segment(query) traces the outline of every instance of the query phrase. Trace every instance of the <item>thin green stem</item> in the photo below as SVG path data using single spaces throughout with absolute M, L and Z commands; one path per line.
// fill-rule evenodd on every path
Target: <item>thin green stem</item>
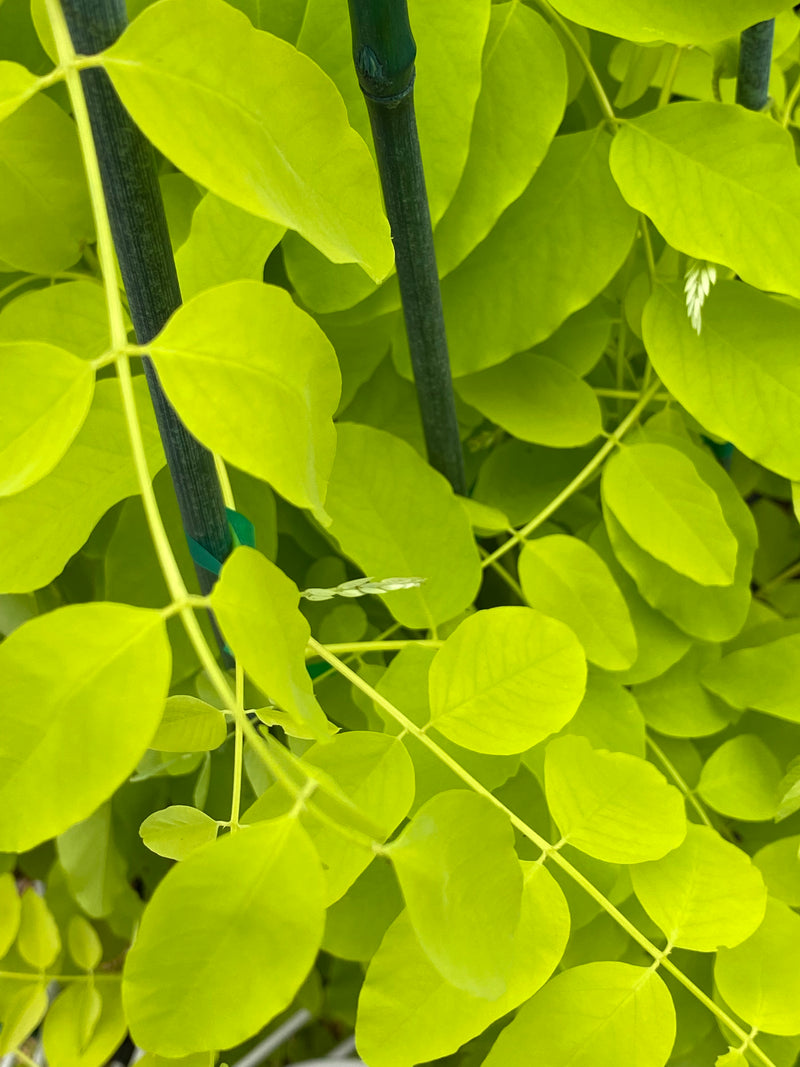
M 596 396 L 603 398 L 633 400 L 638 400 L 641 395 L 641 390 L 622 390 L 591 387 Z M 656 394 L 651 400 L 655 402 L 666 402 L 671 399 L 669 394 L 665 393 L 663 394 Z
M 640 399 L 611 435 L 608 440 L 572 481 L 543 509 L 531 520 L 484 560 L 482 564 L 484 568 L 500 558 L 517 544 L 523 544 L 526 538 L 552 515 L 584 485 L 599 468 L 629 430 L 637 423 L 642 413 L 651 401 L 660 387 L 660 382 L 656 381 L 640 395 Z
M 800 96 L 800 75 L 798 75 L 790 93 L 786 100 L 781 120 L 781 124 L 783 128 L 787 128 L 791 120 L 792 114 Z
M 359 656 L 369 652 L 399 651 L 411 645 L 438 649 L 444 643 L 440 640 L 418 639 L 407 639 L 392 641 L 383 641 L 379 638 L 373 641 L 357 642 L 329 643 L 324 646 L 334 654 L 345 653 L 354 653 Z M 316 657 L 317 653 L 310 643 L 306 649 L 306 658 Z
M 498 576 L 523 603 L 527 602 L 525 596 L 520 584 L 514 578 L 509 572 L 499 561 L 495 560 L 490 565 L 492 569 Z M 482 558 L 487 558 L 489 554 L 488 550 L 479 545 L 479 551 Z
M 380 643 L 382 647 L 385 647 L 385 639 L 389 637 L 398 630 L 402 628 L 400 623 L 394 622 L 375 638 L 376 642 Z M 317 677 L 314 681 L 315 688 L 318 687 L 327 680 L 336 676 L 336 672 L 326 672 Z M 356 662 L 360 657 L 359 653 L 348 653 L 342 661 L 346 663 Z M 306 655 L 307 657 L 311 654 L 307 649 Z
M 688 785 L 678 770 L 651 736 L 647 733 L 646 742 L 662 764 L 679 789 L 694 808 L 702 822 L 708 827 L 714 829 L 713 824 L 705 809 L 694 792 Z
M 758 597 L 763 597 L 767 595 L 775 589 L 786 582 L 800 575 L 800 559 L 792 564 L 758 588 L 757 593 Z
M 599 77 L 589 57 L 567 23 L 558 12 L 556 12 L 546 0 L 533 0 L 553 23 L 557 24 L 562 34 L 569 42 L 585 70 L 605 120 L 615 129 L 621 121 L 616 115 Z
M 16 1060 L 25 1065 L 25 1067 L 39 1067 L 35 1060 L 28 1055 L 19 1048 L 14 1050 L 12 1054 Z
M 668 69 L 666 73 L 664 83 L 660 92 L 657 107 L 660 108 L 668 104 L 671 96 L 674 83 L 683 54 L 685 50 L 683 46 L 675 45 L 673 55 Z
M 222 457 L 214 453 L 214 461 L 223 496 L 223 500 L 226 507 L 235 510 L 235 503 L 234 496 L 226 465 Z
M 42 978 L 48 983 L 53 982 L 59 982 L 120 981 L 122 977 L 121 971 L 111 972 L 95 972 L 84 974 L 56 974 L 33 972 L 23 972 L 0 970 L 0 980 L 19 981 L 28 982 Z
M 651 239 L 649 231 L 649 221 L 646 215 L 640 212 L 639 221 L 639 228 L 642 239 L 649 276 L 652 290 L 656 283 L 656 267 Z
M 169 593 L 200 663 L 225 708 L 230 711 L 243 736 L 253 747 L 273 777 L 296 799 L 302 790 L 286 773 L 246 715 L 208 643 L 194 614 L 195 599 L 187 591 L 162 522 L 147 466 L 140 423 L 135 403 L 124 322 L 114 266 L 112 236 L 87 108 L 80 79 L 69 61 L 74 54 L 71 41 L 58 0 L 46 0 L 60 59 L 66 70 L 66 76 L 86 169 L 98 240 L 99 259 L 103 275 L 112 346 L 118 354 L 116 364 L 137 479 L 152 540 Z M 341 826 L 323 811 L 308 805 L 318 819 L 347 838 L 371 848 L 372 840 L 348 827 Z
M 239 821 L 243 773 L 244 735 L 241 723 L 245 719 L 244 710 L 244 673 L 238 661 L 235 666 L 235 695 L 236 705 L 234 721 L 234 759 L 230 826 L 232 831 L 238 830 L 240 826 Z
M 2 289 L 0 291 L 0 299 L 1 301 L 4 297 L 36 279 L 37 276 L 29 274 L 11 283 Z

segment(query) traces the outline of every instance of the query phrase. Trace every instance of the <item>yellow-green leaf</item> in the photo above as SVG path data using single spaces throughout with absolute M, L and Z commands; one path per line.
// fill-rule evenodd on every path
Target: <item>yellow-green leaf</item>
M 266 481 L 295 505 L 314 508 L 324 520 L 323 502 L 335 450 L 335 432 L 332 420 L 340 395 L 340 375 L 333 347 L 315 321 L 298 307 L 284 289 L 244 279 L 204 291 L 178 309 L 158 336 L 148 346 L 167 394 L 191 432 L 208 447 L 238 467 Z
M 103 56 L 103 63 L 123 102 L 147 137 L 187 175 L 249 212 L 298 231 L 334 262 L 357 262 L 378 281 L 389 272 L 393 259 L 388 225 L 382 209 L 376 170 L 365 144 L 349 126 L 343 101 L 332 83 L 313 62 L 281 38 L 255 30 L 246 17 L 221 0 L 164 0 L 145 10 Z
M 165 809 L 151 813 L 141 824 L 139 832 L 144 844 L 152 851 L 159 855 L 176 860 L 183 860 L 193 852 L 216 838 L 218 826 L 215 820 L 196 808 L 183 805 L 172 805 Z
M 0 343 L 0 398 L 3 405 L 0 418 L 0 495 L 10 495 L 28 487 L 50 472 L 62 458 L 82 426 L 90 407 L 94 389 L 94 372 L 89 364 L 68 352 L 44 343 L 28 342 Z
M 170 678 L 170 649 L 161 612 L 108 603 L 73 604 L 36 617 L 19 627 L 0 646 L 0 849 L 24 852 L 88 816 L 127 778 L 147 748 L 158 723 Z
M 324 927 L 324 879 L 320 862 L 306 834 L 291 816 L 247 827 L 217 840 L 174 867 L 156 889 L 144 913 L 137 937 L 126 959 L 122 986 L 125 1011 L 134 1041 L 156 1054 L 171 1057 L 239 1045 L 289 1006 L 315 959 Z

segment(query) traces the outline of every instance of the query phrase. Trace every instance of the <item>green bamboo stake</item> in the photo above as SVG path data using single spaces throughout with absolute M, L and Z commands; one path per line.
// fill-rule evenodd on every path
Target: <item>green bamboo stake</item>
M 81 72 L 98 156 L 113 237 L 138 343 L 145 346 L 161 329 L 182 301 L 156 171 L 153 149 L 123 107 L 104 70 L 92 69 Z M 145 358 L 143 364 L 186 534 L 220 563 L 231 553 L 232 538 L 213 455 L 188 432 L 164 392 L 150 358 Z M 62 0 L 62 8 L 77 53 L 91 55 L 110 47 L 128 25 L 124 0 Z M 209 593 L 217 577 L 201 565 L 195 564 L 202 593 Z
M 764 111 L 769 103 L 769 82 L 774 33 L 774 18 L 756 23 L 741 33 L 736 93 L 736 102 L 751 110 Z
M 429 462 L 448 479 L 456 493 L 466 493 L 463 457 L 459 435 L 429 209 L 418 139 L 413 98 L 416 48 L 409 24 L 406 0 L 349 0 L 355 67 L 369 113 L 387 214 L 391 227 L 399 285 L 410 352 Z

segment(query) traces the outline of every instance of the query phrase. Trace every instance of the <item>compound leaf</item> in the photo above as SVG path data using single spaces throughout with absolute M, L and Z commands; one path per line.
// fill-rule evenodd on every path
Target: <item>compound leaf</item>
M 258 217 L 211 193 L 207 193 L 192 214 L 190 233 L 177 252 L 175 259 L 182 296 L 185 301 L 202 291 L 238 279 L 263 280 L 264 265 L 269 255 L 284 235 L 285 227 Z
M 690 0 L 622 0 L 611 6 L 599 7 L 591 0 L 556 0 L 553 6 L 569 19 L 602 32 L 634 41 L 669 41 L 681 44 L 712 43 L 737 34 L 755 22 L 772 17 L 787 6 L 780 0 L 730 0 L 724 4 L 696 5 Z
M 522 864 L 524 878 L 519 925 L 515 932 L 506 993 L 493 1001 L 478 997 L 449 983 L 425 955 L 405 911 L 394 921 L 369 964 L 360 997 L 356 1022 L 356 1040 L 361 1057 L 375 1067 L 408 1067 L 447 1055 L 487 1028 L 493 1021 L 510 1012 L 542 986 L 560 960 L 566 946 L 570 923 L 567 903 L 557 883 L 543 867 L 533 863 Z
M 791 135 L 769 117 L 738 106 L 707 102 L 681 102 L 626 121 L 611 151 L 611 170 L 627 202 L 651 218 L 668 242 L 688 255 L 728 266 L 746 282 L 759 288 L 800 296 L 793 250 L 800 239 L 800 187 Z M 737 226 L 725 225 L 733 215 Z
M 740 282 L 720 281 L 704 305 L 702 329 L 698 336 L 687 317 L 684 296 L 676 287 L 657 286 L 645 308 L 642 324 L 646 348 L 658 375 L 680 403 L 711 432 L 733 442 L 748 457 L 789 478 L 800 478 L 800 451 L 795 430 L 800 414 L 800 375 L 793 345 L 800 325 L 800 310 Z
M 152 749 L 165 752 L 185 752 L 212 751 L 221 745 L 227 734 L 227 724 L 223 713 L 218 709 L 194 697 L 187 695 L 176 695 L 167 698 L 162 718 L 155 736 L 149 745 Z
M 183 860 L 199 848 L 215 839 L 217 835 L 217 822 L 196 808 L 184 805 L 172 805 L 165 809 L 151 813 L 142 823 L 139 831 L 144 844 L 152 851 L 161 856 L 177 860 Z
M 741 734 L 726 741 L 716 749 L 704 764 L 697 789 L 703 800 L 717 811 L 732 818 L 757 821 L 771 819 L 775 815 L 780 799 L 781 770 L 777 758 L 761 738 L 753 734 Z
M 0 64 L 0 121 L 4 120 L 33 95 L 38 89 L 39 79 L 21 64 L 3 60 Z
M 48 1062 L 59 1067 L 98 1067 L 108 1061 L 125 1037 L 127 1024 L 122 1005 L 119 982 L 104 983 L 93 990 L 100 998 L 99 1012 L 95 1018 L 91 1035 L 86 1041 L 87 1023 L 92 1022 L 91 1015 L 97 1012 L 97 999 L 87 1002 L 84 990 L 89 987 L 81 983 L 73 983 L 61 992 L 50 1008 L 43 1027 L 42 1040 Z
M 414 774 L 411 760 L 402 743 L 396 738 L 384 734 L 356 731 L 341 732 L 324 744 L 315 744 L 303 754 L 302 766 L 311 776 L 320 773 L 334 783 L 350 808 L 368 817 L 373 836 L 384 842 L 407 814 L 414 798 Z M 326 906 L 340 899 L 373 860 L 374 854 L 368 836 L 363 842 L 343 835 L 330 826 L 330 819 L 341 821 L 349 814 L 338 805 L 339 798 L 326 794 L 324 786 L 314 792 L 314 805 L 328 816 L 326 822 L 306 807 L 299 817 L 324 865 L 326 886 L 325 900 Z M 296 798 L 278 783 L 266 790 L 243 816 L 249 822 L 271 818 L 293 810 Z
M 46 95 L 40 93 L 30 99 L 0 124 L 0 201 L 4 205 L 0 223 L 0 258 L 20 270 L 49 275 L 67 269 L 80 258 L 83 245 L 93 240 L 94 228 L 75 124 L 62 108 Z
M 480 563 L 469 520 L 446 480 L 429 466 L 409 444 L 379 429 L 341 422 L 337 426 L 337 450 L 325 505 L 333 520 L 328 532 L 337 539 L 344 553 L 352 558 L 367 575 L 421 577 L 427 580 L 419 587 L 387 593 L 382 599 L 391 613 L 404 625 L 413 628 L 431 628 L 454 617 L 471 604 L 481 581 Z
M 556 448 L 568 448 L 586 444 L 602 433 L 602 423 L 599 403 L 592 389 L 570 368 L 555 360 L 536 353 L 521 353 L 498 365 L 458 379 L 456 385 L 459 395 L 488 418 L 519 439 Z
M 4 957 L 14 942 L 19 929 L 21 914 L 21 904 L 15 878 L 12 872 L 4 872 L 0 877 L 0 960 Z
M 636 215 L 623 201 L 608 169 L 609 136 L 599 129 L 556 137 L 548 154 L 522 195 L 508 207 L 484 241 L 441 283 L 453 374 L 460 377 L 494 365 L 548 338 L 566 318 L 592 301 L 618 270 L 629 251 L 636 225 Z M 596 252 L 587 257 L 587 246 Z
M 93 971 L 102 959 L 103 950 L 101 941 L 93 925 L 80 914 L 75 914 L 70 919 L 68 927 L 68 946 L 71 957 L 79 967 L 87 972 Z
M 471 131 L 469 153 L 458 188 L 435 232 L 437 266 L 441 277 L 450 272 L 489 233 L 502 212 L 522 194 L 547 151 L 559 125 L 566 100 L 567 74 L 563 50 L 555 33 L 540 15 L 524 4 L 513 2 L 493 5 L 483 56 L 482 80 Z
M 689 634 L 708 641 L 725 641 L 736 635 L 744 624 L 751 602 L 750 584 L 754 551 L 757 543 L 757 531 L 751 512 L 730 478 L 711 454 L 676 436 L 648 432 L 647 439 L 681 451 L 694 465 L 699 476 L 716 495 L 728 526 L 735 536 L 738 545 L 734 583 L 727 586 L 701 585 L 679 573 L 649 554 L 628 535 L 608 508 L 604 513 L 605 524 L 616 558 L 634 579 L 641 595 L 649 605 L 665 615 Z
M 69 559 L 84 543 L 103 514 L 120 500 L 139 491 L 118 385 L 112 380 L 97 382 L 93 403 L 85 422 L 69 449 L 51 473 L 30 487 L 10 497 L 0 498 L 0 589 L 4 592 L 26 592 L 45 586 L 60 573 Z M 138 376 L 134 381 L 150 474 L 154 474 L 164 463 L 164 456 L 144 378 Z
M 33 888 L 29 888 L 22 894 L 21 901 L 20 923 L 17 941 L 17 947 L 22 958 L 34 968 L 43 971 L 52 965 L 61 950 L 61 939 L 58 927 L 52 913 L 43 898 Z
M 790 634 L 754 647 L 738 649 L 707 666 L 701 676 L 703 684 L 733 707 L 743 709 L 752 708 L 794 722 L 800 722 L 800 695 L 797 691 L 797 672 L 800 667 L 800 634 Z
M 131 892 L 127 877 L 127 864 L 118 847 L 115 839 L 111 803 L 104 803 L 87 818 L 69 828 L 56 839 L 56 850 L 71 894 L 87 914 L 98 919 L 111 914 L 119 897 L 126 892 Z

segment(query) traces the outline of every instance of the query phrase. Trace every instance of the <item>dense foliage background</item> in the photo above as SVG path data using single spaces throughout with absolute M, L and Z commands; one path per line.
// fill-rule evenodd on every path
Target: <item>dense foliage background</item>
M 369 1067 L 512 1067 L 535 1062 L 546 1067 L 792 1067 L 800 1050 L 800 543 L 795 482 L 800 480 L 800 196 L 795 109 L 800 93 L 800 20 L 785 0 L 503 0 L 408 0 L 418 51 L 415 96 L 469 489 L 463 499 L 427 463 L 366 110 L 354 71 L 344 0 L 129 0 L 130 29 L 102 56 L 76 60 L 58 0 L 0 0 L 0 749 L 0 1053 L 57 1067 L 101 1067 L 129 1033 L 152 1067 L 235 1062 L 263 1030 L 305 1007 L 318 1021 L 288 1046 L 293 1061 L 326 1053 L 354 1028 L 358 1053 Z M 253 522 L 256 546 L 236 546 L 209 598 L 200 596 L 118 276 L 78 69 L 100 66 L 153 146 L 184 304 L 147 348 L 169 398 L 192 433 L 215 454 L 227 505 Z M 769 106 L 760 114 L 733 103 L 741 31 L 775 17 Z M 215 641 L 209 606 L 237 666 Z

